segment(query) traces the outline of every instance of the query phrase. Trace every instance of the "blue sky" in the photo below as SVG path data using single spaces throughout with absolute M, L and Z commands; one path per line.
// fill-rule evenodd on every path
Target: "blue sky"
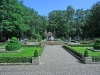
M 37 11 L 39 11 L 37 12 L 41 15 L 46 15 L 47 16 L 50 11 L 55 10 L 66 10 L 67 6 L 70 5 L 75 9 L 82 9 L 80 8 L 86 9 L 90 9 L 92 5 L 98 1 L 100 0 L 23 0 L 24 5 L 25 5 L 29 7 L 33 8 Z

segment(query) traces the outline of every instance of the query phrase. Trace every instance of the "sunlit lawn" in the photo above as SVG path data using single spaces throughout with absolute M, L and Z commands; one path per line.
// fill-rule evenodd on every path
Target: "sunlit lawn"
M 70 47 L 72 48 L 76 51 L 82 54 L 84 54 L 84 52 L 86 49 L 87 48 L 94 48 L 92 47 Z M 88 55 L 91 56 L 100 56 L 100 52 L 93 52 L 88 50 Z
M 22 47 L 22 50 L 20 52 L 16 53 L 0 53 L 0 57 L 30 57 L 34 56 L 34 51 L 37 50 L 40 56 L 42 52 L 44 47 Z

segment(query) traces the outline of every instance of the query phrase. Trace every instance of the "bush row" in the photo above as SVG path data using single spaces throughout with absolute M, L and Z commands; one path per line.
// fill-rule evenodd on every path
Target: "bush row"
M 85 44 L 75 44 L 77 45 L 73 44 L 75 45 L 70 45 L 68 46 L 75 47 L 93 47 L 93 45 Z
M 28 45 L 26 44 L 21 46 L 24 47 L 41 47 L 41 46 L 40 42 L 39 44 L 33 45 Z
M 81 54 L 82 53 L 77 52 L 73 49 L 66 45 L 63 45 L 64 48 L 73 53 L 77 56 L 81 58 L 84 56 Z
M 0 57 L 0 63 L 24 63 L 29 62 L 30 64 L 32 60 L 31 57 Z
M 100 56 L 92 56 L 92 60 L 93 62 L 97 62 L 100 61 Z
M 100 50 L 100 39 L 97 39 L 94 46 L 92 47 L 95 49 Z
M 83 42 L 80 44 L 89 44 L 89 42 Z

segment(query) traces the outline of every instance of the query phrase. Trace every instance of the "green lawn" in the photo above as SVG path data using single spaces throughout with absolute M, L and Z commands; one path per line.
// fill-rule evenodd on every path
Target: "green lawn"
M 42 52 L 44 48 L 45 47 L 22 47 L 22 51 L 17 53 L 0 53 L 0 57 L 30 57 L 34 56 L 34 51 L 37 50 L 40 56 Z
M 84 54 L 84 52 L 86 49 L 87 48 L 93 48 L 91 47 L 70 47 L 72 48 L 76 51 L 82 54 Z M 93 52 L 88 50 L 88 55 L 91 56 L 100 56 L 100 52 Z

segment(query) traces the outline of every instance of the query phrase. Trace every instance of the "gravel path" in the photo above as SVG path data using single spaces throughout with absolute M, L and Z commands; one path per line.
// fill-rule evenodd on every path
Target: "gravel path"
M 44 50 L 43 55 L 40 60 L 41 64 L 40 62 L 40 65 L 10 65 L 0 66 L 0 75 L 100 75 L 100 64 L 84 64 L 82 63 L 74 57 L 68 53 L 68 52 L 61 48 L 63 47 L 60 45 L 56 45 L 50 46 L 52 45 L 46 45 L 46 46 Z

